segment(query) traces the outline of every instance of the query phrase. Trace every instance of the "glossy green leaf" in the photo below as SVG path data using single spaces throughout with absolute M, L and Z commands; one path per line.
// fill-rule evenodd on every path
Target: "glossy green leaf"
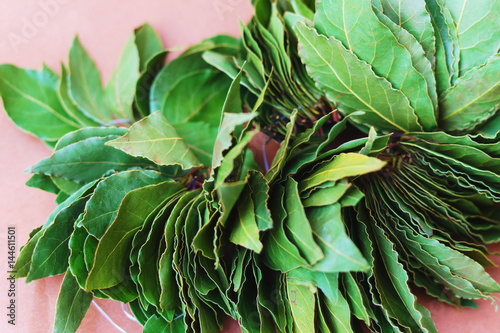
M 292 311 L 294 320 L 294 332 L 299 332 L 303 333 L 315 331 L 315 295 L 317 291 L 316 288 L 311 285 L 311 283 L 303 282 L 304 281 L 291 278 L 287 278 L 287 290 L 289 305 Z
M 234 220 L 230 237 L 231 242 L 244 247 L 258 253 L 262 252 L 263 246 L 260 240 L 259 230 L 254 210 L 255 205 L 249 190 L 247 190 L 240 195 L 236 209 Z
M 328 37 L 333 37 L 341 42 L 345 48 L 353 53 L 362 61 L 368 62 L 376 75 L 386 79 L 390 82 L 393 88 L 398 90 L 407 97 L 418 118 L 418 121 L 426 131 L 434 129 L 437 125 L 435 111 L 435 93 L 433 102 L 429 96 L 428 84 L 432 84 L 425 79 L 434 79 L 432 75 L 422 75 L 420 66 L 416 66 L 412 64 L 427 61 L 423 53 L 414 52 L 413 47 L 422 50 L 417 40 L 412 38 L 406 38 L 405 43 L 400 44 L 401 34 L 407 32 L 403 29 L 394 34 L 391 29 L 378 19 L 372 8 L 371 0 L 351 1 L 347 0 L 342 2 L 333 0 L 326 0 L 318 4 L 315 20 L 315 25 L 319 32 Z M 356 62 L 349 58 L 348 63 Z M 388 48 L 392 53 L 387 53 Z M 430 73 L 430 63 L 428 69 Z
M 219 70 L 223 72 L 233 80 L 235 80 L 241 71 L 232 56 L 225 55 L 212 51 L 205 51 L 203 54 L 203 59 L 208 63 Z M 255 95 L 260 95 L 254 86 L 253 86 L 248 77 L 244 76 L 241 79 L 241 84 L 245 87 Z
M 52 223 L 45 228 L 43 234 L 39 239 L 33 252 L 32 261 L 32 268 L 27 277 L 27 282 L 46 277 L 64 273 L 68 266 L 68 259 L 70 252 L 68 245 L 71 234 L 74 229 L 74 224 L 78 217 L 83 211 L 89 197 L 84 197 L 75 201 L 70 205 L 59 212 Z
M 250 82 L 254 87 L 256 89 L 260 91 L 264 88 L 266 83 L 265 74 L 265 70 L 263 65 L 262 52 L 255 39 L 248 27 L 241 23 L 240 24 L 240 28 L 242 37 L 242 41 L 243 45 L 247 52 L 247 59 L 248 65 L 245 66 L 248 73 L 248 77 Z
M 113 115 L 112 111 L 108 106 L 106 102 L 105 93 L 103 88 L 99 71 L 94 62 L 81 44 L 78 38 L 75 38 L 69 54 L 69 66 L 70 74 L 69 78 L 70 84 L 70 95 L 73 100 L 86 115 L 95 121 L 102 124 L 107 123 L 113 120 Z
M 438 104 L 436 86 L 436 80 L 434 70 L 434 64 L 428 58 L 428 56 L 420 43 L 416 37 L 400 26 L 392 21 L 375 8 L 374 10 L 378 18 L 394 35 L 398 43 L 402 45 L 407 50 L 411 56 L 411 63 L 413 68 L 424 78 L 427 90 L 427 93 L 432 104 L 433 109 L 432 120 L 428 121 L 420 120 L 422 117 L 420 115 L 419 121 L 424 124 L 429 124 L 433 130 L 437 127 L 437 108 Z M 434 39 L 432 39 L 430 44 L 434 45 Z M 415 109 L 418 116 L 419 114 L 419 109 Z M 428 25 L 432 32 L 432 26 Z M 422 0 L 420 5 L 424 4 Z M 415 17 L 418 14 L 414 13 Z
M 84 185 L 79 189 L 75 192 L 70 195 L 53 210 L 43 225 L 43 229 L 50 225 L 61 211 L 71 205 L 75 201 L 81 197 L 88 196 L 95 189 L 95 185 L 100 181 L 93 181 L 95 182 L 90 182 Z
M 315 241 L 313 237 L 313 230 L 312 230 L 305 212 L 300 200 L 298 189 L 298 185 L 296 181 L 291 178 L 286 182 L 285 202 L 284 202 L 287 215 L 284 224 L 285 231 L 291 240 L 297 247 L 303 256 L 312 265 L 316 263 L 324 258 L 324 254 L 322 250 Z
M 320 89 L 324 90 L 329 99 L 337 103 L 340 110 L 345 114 L 350 114 L 357 110 L 365 111 L 365 115 L 351 116 L 352 120 L 359 123 L 368 123 L 380 130 L 387 131 L 407 132 L 413 130 L 418 131 L 422 129 L 415 113 L 409 102 L 408 98 L 399 91 L 394 89 L 389 81 L 382 77 L 378 77 L 372 70 L 370 65 L 360 60 L 351 52 L 344 47 L 341 42 L 332 37 L 328 39 L 320 35 L 314 30 L 299 22 L 294 29 L 299 39 L 300 55 L 309 73 Z
M 252 193 L 252 200 L 254 204 L 255 215 L 257 223 L 259 230 L 264 231 L 273 228 L 273 223 L 270 210 L 268 204 L 270 187 L 268 185 L 262 173 L 254 170 L 250 170 L 249 173 L 248 185 Z
M 101 290 L 94 290 L 94 294 L 98 293 L 116 301 L 124 303 L 129 303 L 134 300 L 138 298 L 138 294 L 135 284 L 130 280 L 126 280 L 113 287 Z
M 30 132 L 44 140 L 53 140 L 58 139 L 65 134 L 80 128 L 81 125 L 73 120 L 66 112 L 61 104 L 57 95 L 57 85 L 58 77 L 47 69 L 39 71 L 21 69 L 12 65 L 0 65 L 0 92 L 5 110 L 14 123 L 24 130 Z
M 155 314 L 152 310 L 153 306 L 146 307 L 146 308 L 141 305 L 139 300 L 137 299 L 129 303 L 129 306 L 130 310 L 140 324 L 144 326 L 149 318 Z
M 456 28 L 455 30 L 453 19 L 448 9 L 444 5 L 443 0 L 426 0 L 427 8 L 430 14 L 435 33 L 436 41 L 436 76 L 437 90 L 439 95 L 454 84 L 459 75 L 459 60 L 460 58 L 458 38 Z
M 127 129 L 120 127 L 86 127 L 69 133 L 63 136 L 57 143 L 55 147 L 56 151 L 66 147 L 72 144 L 89 138 L 100 137 L 105 137 L 115 135 L 120 136 L 125 135 L 128 131 Z
M 291 114 L 290 120 L 286 126 L 286 133 L 285 137 L 281 143 L 280 147 L 276 153 L 275 157 L 274 157 L 272 165 L 266 173 L 266 178 L 269 183 L 271 183 L 277 179 L 282 171 L 283 168 L 285 167 L 288 155 L 287 149 L 291 139 L 294 128 L 295 122 L 297 118 L 297 109 Z
M 457 80 L 455 85 L 444 93 L 441 99 L 441 119 L 440 126 L 444 129 L 450 131 L 456 131 L 471 130 L 477 125 L 483 122 L 496 113 L 500 107 L 500 54 L 492 57 L 483 65 L 471 70 Z
M 298 0 L 292 0 L 291 3 L 293 8 L 295 12 L 296 13 L 310 21 L 314 21 L 314 13 L 311 9 L 311 8 L 307 6 L 306 1 Z
M 340 210 L 341 208 L 339 204 L 334 204 L 328 206 L 311 208 L 306 211 L 314 236 L 314 238 L 324 254 L 324 258 L 311 267 L 312 270 L 324 272 L 329 272 L 366 271 L 369 267 L 367 262 L 354 243 L 347 234 Z
M 58 205 L 65 201 L 69 196 L 70 195 L 66 192 L 61 190 L 57 196 L 56 197 L 55 201 Z
M 405 1 L 385 0 L 380 0 L 383 11 L 383 14 L 414 36 L 422 46 L 425 52 L 427 58 L 433 65 L 435 62 L 434 58 L 435 56 L 435 38 L 430 16 L 426 8 L 426 4 L 424 0 L 413 1 L 403 0 Z
M 119 283 L 127 276 L 123 273 L 127 271 L 128 256 L 133 238 L 148 216 L 165 198 L 183 190 L 183 186 L 173 182 L 164 182 L 159 184 L 146 186 L 133 190 L 126 194 L 121 203 L 115 219 L 102 237 L 97 248 L 95 261 L 86 282 L 86 290 L 103 289 L 111 287 Z
M 169 214 L 175 206 L 175 201 L 171 201 L 164 206 L 152 221 L 146 240 L 141 246 L 138 253 L 137 260 L 139 271 L 137 275 L 138 290 L 142 293 L 145 300 L 159 309 L 160 303 L 161 291 L 160 278 L 158 273 L 160 257 L 166 246 L 164 232 L 166 222 Z
M 270 268 L 284 272 L 300 267 L 304 267 L 308 266 L 308 262 L 303 258 L 295 245 L 288 239 L 283 226 L 283 222 L 287 215 L 284 205 L 284 196 L 285 192 L 283 187 L 279 186 L 275 186 L 274 190 L 270 196 L 270 207 L 274 207 L 271 211 L 274 224 L 274 228 L 265 236 L 263 243 L 266 250 L 263 254 L 264 261 Z
M 355 206 L 363 199 L 364 195 L 364 193 L 356 187 L 350 187 L 342 198 L 341 197 L 340 203 L 342 207 L 351 207 Z
M 50 157 L 45 159 L 28 169 L 28 172 L 35 173 L 41 173 L 52 176 L 61 177 L 81 183 L 85 183 L 99 178 L 110 170 L 119 171 L 125 170 L 136 167 L 147 167 L 152 163 L 144 159 L 133 157 L 121 151 L 109 146 L 105 145 L 109 140 L 116 139 L 117 135 L 102 137 L 94 137 L 80 141 L 58 150 Z
M 403 234 L 399 233 L 401 237 L 405 237 L 408 239 L 405 243 L 415 258 L 427 268 L 438 281 L 446 286 L 450 290 L 460 297 L 468 299 L 477 299 L 483 297 L 483 294 L 478 290 L 468 281 L 454 274 L 449 267 L 442 265 L 439 261 L 433 254 L 428 252 L 422 247 L 422 243 L 426 240 L 423 236 L 417 235 L 419 236 L 412 235 L 411 231 L 405 231 Z
M 215 139 L 214 148 L 212 162 L 212 169 L 214 170 L 221 165 L 224 157 L 224 152 L 232 146 L 233 133 L 236 129 L 238 127 L 254 119 L 257 115 L 257 113 L 224 113 L 221 124 L 218 131 L 216 141 Z
M 203 122 L 187 122 L 183 123 L 175 124 L 175 128 L 180 137 L 182 137 L 189 148 L 196 156 L 200 162 L 205 166 L 211 165 L 213 159 L 212 151 L 213 153 L 216 138 L 218 133 L 217 127 Z
M 328 298 L 322 297 L 323 304 L 324 304 L 321 310 L 326 322 L 329 327 L 336 332 L 341 332 L 350 333 L 354 332 L 351 326 L 351 321 L 350 323 L 351 315 L 349 305 L 343 295 L 342 295 L 337 288 L 333 289 L 335 293 L 333 298 Z
M 106 231 L 115 219 L 122 201 L 126 194 L 132 190 L 146 186 L 160 183 L 166 180 L 160 173 L 154 171 L 136 170 L 117 173 L 105 179 L 98 184 L 91 198 L 88 202 L 85 209 L 86 211 L 80 224 L 86 228 L 90 234 L 101 240 Z
M 367 324 L 369 324 L 370 318 L 367 307 L 365 306 L 365 302 L 364 292 L 359 282 L 354 278 L 352 273 L 346 273 L 342 275 L 343 285 L 345 292 L 344 294 L 348 302 L 353 315 L 355 315 L 358 319 L 362 320 Z
M 311 193 L 303 202 L 304 207 L 319 206 L 324 206 L 333 204 L 339 201 L 350 187 L 351 185 L 345 178 L 334 185 L 330 187 L 324 188 L 319 188 L 312 191 Z
M 479 129 L 477 129 L 477 132 L 484 136 L 491 137 L 499 136 L 497 134 L 500 130 L 500 113 L 497 112 L 496 114 L 486 121 L 486 122 L 483 126 L 479 126 Z
M 295 278 L 312 282 L 317 288 L 321 290 L 324 295 L 333 301 L 337 298 L 336 294 L 338 293 L 338 285 L 339 273 L 326 273 L 303 268 L 297 268 L 287 273 L 287 277 L 291 278 Z
M 380 290 L 382 301 L 390 313 L 403 325 L 410 328 L 412 331 L 431 332 L 438 332 L 430 317 L 429 311 L 416 302 L 416 298 L 411 292 L 408 285 L 408 275 L 401 264 L 398 260 L 398 256 L 394 249 L 394 244 L 388 239 L 386 234 L 381 229 L 372 224 L 374 240 L 380 252 L 381 260 L 375 264 L 374 272 L 386 269 L 386 273 L 376 278 L 379 280 L 384 280 L 386 285 L 390 280 L 391 285 L 388 290 Z M 392 295 L 396 296 L 391 299 Z
M 317 146 L 316 150 L 312 152 L 308 152 L 305 150 L 292 153 L 288 158 L 281 172 L 284 174 L 291 174 L 300 173 L 310 168 L 314 163 L 314 159 L 322 160 L 331 154 L 335 155 L 338 151 L 329 149 L 329 145 L 346 129 L 347 122 L 350 117 L 348 116 L 343 119 L 329 130 L 327 136 L 321 144 Z M 354 143 L 357 141 L 355 140 L 349 142 Z M 340 152 L 342 145 L 338 148 Z
M 25 184 L 25 185 L 30 187 L 35 188 L 41 189 L 47 192 L 55 194 L 58 194 L 60 190 L 59 189 L 57 185 L 52 181 L 51 177 L 40 173 L 37 173 L 32 176 Z
M 160 305 L 161 309 L 175 309 L 179 302 L 179 288 L 176 282 L 176 273 L 173 268 L 173 258 L 175 247 L 175 243 L 174 242 L 176 238 L 175 231 L 175 224 L 183 208 L 198 195 L 198 192 L 194 191 L 185 194 L 177 201 L 165 224 L 164 234 L 166 247 L 159 260 L 159 280 L 161 289 L 160 298 Z
M 140 61 L 140 65 L 139 68 L 141 72 L 145 71 L 153 57 L 156 57 L 159 53 L 163 51 L 163 47 L 161 39 L 158 35 L 154 30 L 151 25 L 146 23 L 139 27 L 134 30 L 135 36 L 135 43 L 137 48 Z
M 194 53 L 182 55 L 172 61 L 159 72 L 155 79 L 151 88 L 150 99 L 150 109 L 152 113 L 163 109 L 163 105 L 167 94 L 176 84 L 181 79 L 186 75 L 194 71 L 206 69 L 207 65 L 195 51 Z
M 369 299 L 371 312 L 370 316 L 375 323 L 376 327 L 380 327 L 381 330 L 386 330 L 390 332 L 401 332 L 401 330 L 397 324 L 397 323 L 392 320 L 386 308 L 382 305 L 381 296 L 377 288 L 377 283 L 384 283 L 387 279 L 380 281 L 376 279 L 374 271 L 375 257 L 377 255 L 376 246 L 369 235 L 369 230 L 372 217 L 370 215 L 369 211 L 362 205 L 357 207 L 357 214 L 356 218 L 359 223 L 359 228 L 358 237 L 361 251 L 366 257 L 370 265 L 370 270 L 367 277 L 365 277 L 366 285 L 365 283 L 366 294 Z
M 343 178 L 356 176 L 380 170 L 386 163 L 378 159 L 355 153 L 342 153 L 334 158 L 331 162 L 327 163 L 315 170 L 312 175 L 308 176 L 308 178 L 301 180 L 299 187 L 301 191 L 309 189 L 328 181 L 337 181 Z
M 95 126 L 99 124 L 84 114 L 75 103 L 70 95 L 69 80 L 69 71 L 65 65 L 61 64 L 61 76 L 60 76 L 57 88 L 57 93 L 61 104 L 65 110 L 67 114 L 73 118 L 75 122 L 76 122 L 82 126 Z
M 142 68 L 141 74 L 136 84 L 135 95 L 135 104 L 142 117 L 145 117 L 151 113 L 149 102 L 150 98 L 151 88 L 153 84 L 155 78 L 163 67 L 166 58 L 168 53 L 167 51 L 156 53 L 146 64 L 146 68 Z M 139 54 L 141 51 L 139 48 Z M 141 62 L 142 60 L 141 56 L 140 54 Z M 136 38 L 136 43 L 138 42 Z
M 186 327 L 184 322 L 182 318 L 178 318 L 170 323 L 161 317 L 154 315 L 149 318 L 149 319 L 145 324 L 143 330 L 144 333 L 181 333 L 186 331 Z
M 95 259 L 95 255 L 99 240 L 98 238 L 88 233 L 83 244 L 83 254 L 86 274 L 85 277 L 88 276 L 88 273 L 92 267 Z M 81 223 L 81 220 L 78 222 Z
M 29 272 L 31 267 L 32 261 L 31 261 L 34 250 L 38 241 L 42 235 L 44 231 L 41 226 L 33 230 L 27 243 L 21 248 L 18 256 L 15 263 L 13 271 L 14 273 L 10 274 L 15 278 L 21 278 L 27 276 Z
M 112 110 L 114 114 L 123 119 L 128 119 L 124 122 L 132 122 L 134 117 L 133 114 L 132 105 L 136 89 L 136 83 L 140 76 L 139 69 L 139 54 L 135 42 L 135 37 L 133 34 L 129 39 L 122 53 L 116 69 L 112 75 L 110 80 L 106 86 L 105 92 L 105 96 L 107 104 Z
M 89 293 L 82 289 L 80 287 L 75 278 L 68 269 L 62 283 L 56 306 L 56 310 L 54 328 L 53 333 L 71 333 L 76 332 L 88 309 L 92 301 L 93 297 L 92 293 Z
M 441 264 L 450 268 L 451 272 L 458 276 L 460 276 L 467 280 L 476 288 L 486 293 L 500 292 L 500 286 L 485 272 L 483 267 L 472 259 L 442 244 L 435 240 L 429 238 L 421 241 L 420 243 L 423 248 L 437 258 Z
M 204 69 L 199 71 L 193 72 L 185 76 L 176 83 L 167 94 L 161 111 L 171 124 L 177 124 L 187 122 L 204 122 L 215 126 L 219 125 L 222 110 L 227 92 L 231 83 L 231 79 L 217 70 L 211 69 Z
M 122 137 L 114 140 L 107 143 L 108 146 L 114 147 L 134 156 L 144 157 L 160 165 L 179 165 L 184 169 L 188 169 L 201 165 L 195 154 L 185 142 L 183 138 L 179 136 L 175 129 L 160 112 L 156 112 L 134 124 L 130 129 L 129 133 Z
M 238 199 L 244 188 L 246 182 L 242 181 L 237 181 L 239 182 L 224 183 L 217 187 L 216 190 L 219 203 L 219 210 L 221 214 L 219 218 L 218 223 L 222 225 L 225 225 L 230 216 L 230 213 L 237 203 Z
M 224 157 L 218 170 L 216 178 L 215 185 L 217 187 L 227 180 L 228 177 L 235 173 L 237 174 L 241 171 L 243 160 L 245 157 L 245 150 L 252 139 L 257 133 L 257 129 L 250 132 L 246 132 L 238 143 L 233 147 L 229 151 Z
M 463 76 L 466 72 L 475 67 L 480 66 L 492 55 L 499 52 L 500 36 L 500 23 L 498 19 L 500 12 L 500 4 L 496 1 L 481 0 L 472 2 L 465 0 L 460 0 L 456 1 L 443 1 L 443 5 L 450 12 L 458 38 L 458 42 L 460 46 L 460 60 L 459 64 L 460 72 L 460 76 Z
M 211 66 L 202 59 L 203 52 L 209 50 L 219 51 L 225 54 L 233 54 L 238 52 L 239 46 L 237 40 L 232 37 L 222 35 L 213 37 L 191 47 L 178 57 L 165 66 L 157 75 L 151 88 L 150 103 L 150 108 L 151 112 L 162 110 L 167 96 L 169 93 L 177 84 L 181 80 L 186 76 L 197 71 L 211 68 Z M 182 97 L 186 95 L 186 91 L 182 91 Z
M 73 232 L 70 237 L 69 242 L 70 256 L 68 261 L 71 272 L 75 277 L 80 287 L 83 288 L 85 287 L 85 281 L 88 275 L 88 271 L 85 264 L 84 253 L 84 245 L 85 241 L 89 234 L 83 226 L 76 225 Z

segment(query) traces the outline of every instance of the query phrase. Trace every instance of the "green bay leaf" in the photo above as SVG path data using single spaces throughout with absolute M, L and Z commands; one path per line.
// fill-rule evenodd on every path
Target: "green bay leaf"
M 52 223 L 45 228 L 34 249 L 32 259 L 32 267 L 27 277 L 27 282 L 46 277 L 61 274 L 67 270 L 68 264 L 68 259 L 70 254 L 69 245 L 69 239 L 74 229 L 74 225 L 79 215 L 84 211 L 85 205 L 89 197 L 87 196 L 76 200 L 70 205 L 59 212 Z
M 385 305 L 388 310 L 400 323 L 406 327 L 410 327 L 412 331 L 433 332 L 438 332 L 434 324 L 431 319 L 429 311 L 416 302 L 416 298 L 411 292 L 408 284 L 409 280 L 408 274 L 398 259 L 398 255 L 394 248 L 394 244 L 389 240 L 387 234 L 380 228 L 372 223 L 373 242 L 377 246 L 380 253 L 380 260 L 374 264 L 379 267 L 373 269 L 375 273 L 385 271 L 385 274 L 381 272 L 377 279 L 382 279 L 386 281 L 385 285 L 381 282 L 380 286 L 387 285 L 390 290 L 381 290 L 380 293 L 387 296 L 382 298 L 382 302 L 386 301 L 391 303 Z
M 302 191 L 312 188 L 328 181 L 337 181 L 343 178 L 351 177 L 373 172 L 380 170 L 386 163 L 378 159 L 355 153 L 342 153 L 334 158 L 331 162 L 326 163 L 313 172 L 310 176 L 300 181 L 299 188 Z
M 286 284 L 287 286 L 287 292 L 289 303 L 293 316 L 294 332 L 306 333 L 315 331 L 315 300 L 317 289 L 309 282 L 294 278 L 287 278 Z
M 135 170 L 117 173 L 110 176 L 99 183 L 96 188 L 93 195 L 87 203 L 84 216 L 80 224 L 84 226 L 90 234 L 100 239 L 115 219 L 122 201 L 126 194 L 135 189 L 154 184 L 160 183 L 166 180 L 160 173 L 153 171 Z
M 285 189 L 279 185 L 275 185 L 273 191 L 270 196 L 270 207 L 274 207 L 271 211 L 274 224 L 273 229 L 265 235 L 263 242 L 266 249 L 263 253 L 264 263 L 271 268 L 282 272 L 286 272 L 299 267 L 307 267 L 308 263 L 305 258 L 303 258 L 297 248 L 288 238 L 284 230 L 283 223 L 287 215 L 284 205 L 284 201 Z
M 107 143 L 107 145 L 123 151 L 133 156 L 144 157 L 160 165 L 179 165 L 184 169 L 189 169 L 195 167 L 202 165 L 201 164 L 195 154 L 186 143 L 182 137 L 180 137 L 176 130 L 160 112 L 155 112 L 149 116 L 133 124 L 128 133 L 122 137 L 118 138 Z
M 107 105 L 99 71 L 94 62 L 90 57 L 80 42 L 78 38 L 75 38 L 69 54 L 69 66 L 70 74 L 69 78 L 70 86 L 70 93 L 71 97 L 81 110 L 84 113 L 93 120 L 101 124 L 109 122 L 113 120 L 113 115 L 111 110 Z
M 430 15 L 435 32 L 436 40 L 436 79 L 438 95 L 454 84 L 459 75 L 459 61 L 460 57 L 458 37 L 450 11 L 444 5 L 444 0 L 426 0 L 426 5 Z
M 286 190 L 284 200 L 285 207 L 287 214 L 284 224 L 285 231 L 291 241 L 297 246 L 303 257 L 307 259 L 310 264 L 313 265 L 324 258 L 324 254 L 320 246 L 316 242 L 313 237 L 313 231 L 310 225 L 303 206 L 300 199 L 297 182 L 291 178 L 289 178 L 286 184 Z
M 161 39 L 152 27 L 151 25 L 146 23 L 139 27 L 134 30 L 135 36 L 135 42 L 139 57 L 140 61 L 140 65 L 139 68 L 141 72 L 146 70 L 151 59 L 156 56 L 163 51 L 163 45 Z
M 465 0 L 456 0 L 452 1 L 443 1 L 443 7 L 449 10 L 451 15 L 458 38 L 460 50 L 460 60 L 459 64 L 460 76 L 462 76 L 468 71 L 473 68 L 481 65 L 491 56 L 499 52 L 500 40 L 500 2 L 487 0 L 477 0 L 473 1 Z
M 52 181 L 51 177 L 40 173 L 36 173 L 24 184 L 29 187 L 41 189 L 47 192 L 55 194 L 58 194 L 60 191 L 57 185 Z
M 22 69 L 12 65 L 6 64 L 0 66 L 0 95 L 3 101 L 4 107 L 8 115 L 14 122 L 19 127 L 39 137 L 44 140 L 57 140 L 65 134 L 81 127 L 81 125 L 69 116 L 61 104 L 57 94 L 58 77 L 47 68 L 39 71 Z
M 146 167 L 152 164 L 147 160 L 133 157 L 121 151 L 105 145 L 109 141 L 116 138 L 116 135 L 102 137 L 93 137 L 82 140 L 55 151 L 51 157 L 44 159 L 28 169 L 28 172 L 35 173 L 40 173 L 63 178 L 81 183 L 86 183 L 99 178 L 111 170 L 120 171 L 136 167 Z
M 92 293 L 87 292 L 81 288 L 69 269 L 68 269 L 62 283 L 56 306 L 56 312 L 53 333 L 72 333 L 76 332 L 88 309 L 92 301 L 93 297 Z
M 492 57 L 483 65 L 475 68 L 471 70 L 457 80 L 455 85 L 449 89 L 442 95 L 440 103 L 441 110 L 440 113 L 441 118 L 440 127 L 448 131 L 456 131 L 471 130 L 477 125 L 485 121 L 500 109 L 500 54 Z
M 61 76 L 60 76 L 57 88 L 57 93 L 61 104 L 67 113 L 69 115 L 78 123 L 82 126 L 97 126 L 99 123 L 93 120 L 84 114 L 74 102 L 70 95 L 69 80 L 69 71 L 65 65 L 61 64 Z
M 144 221 L 148 216 L 165 198 L 184 189 L 182 185 L 172 182 L 163 182 L 163 183 L 147 186 L 133 190 L 126 194 L 121 203 L 117 215 L 115 219 L 102 237 L 97 248 L 95 261 L 86 282 L 87 289 L 91 290 L 96 289 L 103 289 L 111 287 L 122 281 L 126 276 L 124 272 L 128 271 L 129 252 L 132 244 L 132 240 L 136 233 L 143 225 Z
M 422 130 L 414 110 L 410 105 L 407 97 L 400 91 L 393 88 L 390 82 L 374 73 L 369 64 L 361 60 L 343 46 L 341 42 L 333 37 L 327 38 L 318 34 L 315 30 L 310 28 L 299 22 L 295 27 L 295 31 L 298 36 L 301 57 L 309 73 L 320 89 L 324 90 L 329 99 L 337 103 L 340 111 L 345 114 L 351 114 L 357 111 L 365 111 L 363 115 L 352 115 L 350 119 L 357 123 L 369 123 L 378 130 L 404 132 Z
M 139 69 L 139 54 L 135 42 L 135 37 L 133 34 L 129 39 L 121 55 L 118 65 L 105 89 L 105 97 L 107 105 L 111 108 L 113 113 L 118 117 L 125 120 L 123 122 L 131 122 L 134 118 L 132 107 L 136 90 L 136 83 L 140 76 Z
M 435 61 L 435 38 L 430 16 L 426 8 L 425 0 L 403 0 L 399 1 L 393 0 L 380 0 L 381 3 L 383 14 L 414 36 L 422 46 L 426 56 L 430 63 L 434 65 Z
M 315 271 L 334 273 L 350 271 L 366 271 L 369 267 L 368 263 L 346 232 L 344 223 L 342 219 L 340 204 L 333 204 L 328 206 L 308 208 L 306 212 L 316 241 L 324 254 L 324 258 L 310 268 Z
M 135 104 L 138 110 L 142 117 L 145 117 L 151 113 L 150 105 L 149 105 L 151 90 L 153 83 L 155 78 L 163 67 L 166 58 L 168 54 L 168 51 L 164 51 L 156 54 L 146 63 L 145 68 L 141 71 L 141 75 L 137 81 L 135 91 Z
M 30 237 L 26 244 L 21 248 L 14 267 L 13 272 L 10 276 L 15 278 L 19 278 L 26 277 L 29 273 L 31 267 L 32 261 L 33 252 L 35 248 L 38 241 L 42 235 L 44 231 L 42 227 L 38 227 L 30 233 Z
M 230 237 L 231 242 L 259 253 L 263 250 L 263 246 L 260 240 L 259 230 L 255 214 L 254 207 L 255 206 L 248 188 L 240 195 L 236 209 L 234 220 Z
M 344 47 L 353 53 L 362 61 L 369 63 L 375 74 L 388 80 L 394 89 L 398 90 L 407 97 L 418 118 L 418 121 L 426 131 L 434 129 L 437 125 L 435 113 L 436 101 L 433 82 L 428 82 L 429 78 L 434 81 L 433 75 L 422 75 L 422 67 L 413 65 L 427 60 L 420 45 L 416 39 L 405 37 L 406 30 L 396 25 L 391 29 L 384 21 L 379 19 L 373 9 L 370 0 L 346 0 L 342 1 L 327 0 L 319 2 L 315 18 L 315 26 L 319 32 L 328 37 L 333 37 L 341 42 Z M 429 96 L 429 92 L 434 94 L 434 100 Z M 346 60 L 349 65 L 354 61 L 350 59 Z M 401 38 L 405 39 L 404 44 L 400 43 Z M 415 52 L 414 49 L 420 49 L 421 52 Z M 427 69 L 430 71 L 430 63 Z

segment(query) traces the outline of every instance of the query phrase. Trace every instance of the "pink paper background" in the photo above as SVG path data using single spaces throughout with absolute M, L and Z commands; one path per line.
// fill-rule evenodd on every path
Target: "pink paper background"
M 15 1 L 0 0 L 0 63 L 11 63 L 21 67 L 40 69 L 43 62 L 59 73 L 60 61 L 67 62 L 67 55 L 73 38 L 76 33 L 101 70 L 104 82 L 108 80 L 118 60 L 120 53 L 133 29 L 145 22 L 151 23 L 161 36 L 166 47 L 186 46 L 218 33 L 239 35 L 238 20 L 248 21 L 252 13 L 250 0 L 188 0 L 184 1 L 164 0 L 145 1 L 47 0 L 31 0 Z M 7 272 L 7 226 L 16 226 L 17 249 L 27 240 L 29 231 L 42 223 L 55 206 L 52 195 L 23 185 L 30 176 L 22 172 L 41 159 L 49 156 L 51 152 L 42 142 L 16 128 L 0 106 L 0 327 L 9 332 L 51 332 L 56 300 L 62 276 L 53 277 L 26 284 L 24 280 L 17 281 L 16 294 L 16 327 L 7 324 L 8 289 Z M 500 332 L 500 316 L 488 302 L 480 301 L 480 310 L 463 309 L 458 310 L 422 296 L 421 303 L 429 308 L 440 332 L 444 333 L 477 332 Z M 119 332 L 95 308 L 92 304 L 78 332 Z M 96 300 L 115 322 L 127 332 L 140 332 L 142 327 L 125 316 L 119 303 L 110 301 Z M 225 327 L 225 332 L 239 332 L 236 323 L 228 321 Z M 500 268 L 487 269 L 500 282 Z M 500 251 L 500 245 L 492 246 L 492 250 Z M 500 264 L 499 258 L 492 258 L 496 263 Z

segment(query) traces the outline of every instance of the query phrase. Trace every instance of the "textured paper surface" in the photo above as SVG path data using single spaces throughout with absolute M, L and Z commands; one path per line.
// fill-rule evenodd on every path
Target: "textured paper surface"
M 82 42 L 96 62 L 102 73 L 104 82 L 108 80 L 118 61 L 119 55 L 133 29 L 145 22 L 149 22 L 160 34 L 166 47 L 187 46 L 217 33 L 239 35 L 238 18 L 247 21 L 252 13 L 250 0 L 188 0 L 184 1 L 168 0 L 133 1 L 59 0 L 39 0 L 7 1 L 0 1 L 0 63 L 12 63 L 18 66 L 36 69 L 41 68 L 43 62 L 58 72 L 60 60 L 67 62 L 67 55 L 74 35 L 78 34 Z M 50 156 L 50 149 L 37 139 L 15 127 L 0 105 L 0 312 L 0 328 L 7 332 L 51 332 L 56 301 L 62 276 L 35 281 L 28 286 L 23 279 L 16 282 L 16 327 L 7 323 L 8 290 L 7 271 L 7 226 L 16 226 L 17 249 L 27 240 L 29 231 L 43 222 L 55 206 L 53 195 L 23 185 L 30 176 L 22 172 L 41 159 Z M 440 332 L 444 333 L 477 332 L 500 332 L 500 315 L 489 302 L 480 302 L 480 310 L 464 309 L 458 310 L 423 296 L 420 302 L 429 308 Z M 123 314 L 120 302 L 97 300 L 98 305 L 124 330 L 129 333 L 140 332 L 142 328 Z M 92 305 L 78 332 L 119 332 Z M 235 322 L 226 321 L 225 332 L 241 332 Z M 500 268 L 487 269 L 500 282 Z M 500 252 L 500 245 L 491 248 Z M 499 258 L 492 258 L 499 265 Z M 500 304 L 500 297 L 496 294 L 496 298 Z

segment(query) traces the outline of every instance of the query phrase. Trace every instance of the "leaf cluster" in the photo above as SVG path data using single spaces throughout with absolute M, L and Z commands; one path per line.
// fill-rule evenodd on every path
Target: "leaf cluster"
M 500 240 L 500 135 L 498 124 L 500 97 L 500 6 L 498 1 L 482 0 L 473 5 L 466 1 L 320 0 L 255 0 L 255 17 L 246 25 L 241 24 L 241 39 L 218 35 L 193 46 L 164 66 L 167 53 L 148 24 L 133 31 L 110 82 L 103 88 L 97 68 L 77 39 L 71 47 L 68 66 L 63 65 L 60 77 L 45 67 L 40 71 L 24 70 L 11 65 L 0 65 L 0 92 L 7 112 L 14 122 L 55 148 L 52 155 L 28 169 L 33 175 L 27 185 L 57 194 L 57 207 L 42 226 L 33 230 L 16 263 L 16 277 L 31 280 L 66 273 L 59 296 L 54 331 L 75 332 L 93 297 L 108 298 L 127 303 L 146 332 L 219 332 L 224 315 L 238 320 L 244 332 L 362 332 L 361 321 L 373 332 L 436 332 L 428 310 L 418 304 L 411 288 L 416 285 L 440 301 L 457 306 L 475 307 L 474 301 L 500 291 L 500 287 L 483 269 L 492 265 L 486 245 Z M 260 131 L 281 144 L 269 168 L 260 169 L 250 148 Z

